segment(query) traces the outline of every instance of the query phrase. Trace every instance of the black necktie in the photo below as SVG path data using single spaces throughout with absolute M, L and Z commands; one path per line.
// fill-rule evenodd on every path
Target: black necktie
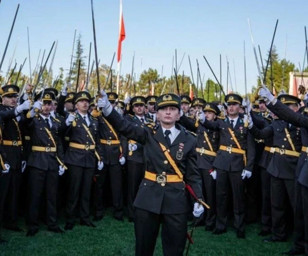
M 49 123 L 49 119 L 47 118 L 45 118 L 45 123 L 47 124 L 47 128 L 50 129 L 51 128 Z
M 144 119 L 142 118 L 140 118 L 141 122 L 144 123 Z
M 88 123 L 86 119 L 86 116 L 83 116 L 83 118 L 85 122 L 87 125 L 88 127 Z
M 167 140 L 167 144 L 170 148 L 171 144 L 171 141 L 169 136 L 171 133 L 171 131 L 169 130 L 165 130 L 164 134 L 165 136 L 166 142 Z
M 234 127 L 234 120 L 230 120 L 230 122 L 233 129 Z

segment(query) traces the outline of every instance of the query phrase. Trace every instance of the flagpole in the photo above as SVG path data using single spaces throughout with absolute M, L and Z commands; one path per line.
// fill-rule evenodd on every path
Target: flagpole
M 120 78 L 120 71 L 121 61 L 119 61 L 117 65 L 117 83 L 116 81 L 117 85 L 116 93 L 119 94 L 119 84 L 120 80 L 119 82 Z

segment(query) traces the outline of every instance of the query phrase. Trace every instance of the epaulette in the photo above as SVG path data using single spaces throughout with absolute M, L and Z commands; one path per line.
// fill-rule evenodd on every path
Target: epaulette
M 101 115 L 101 112 L 96 109 L 93 109 L 91 113 L 89 114 L 93 117 L 96 118 Z
M 61 123 L 61 121 L 59 119 L 55 118 L 54 119 L 55 121 L 59 123 Z
M 197 134 L 191 131 L 188 130 L 186 131 L 195 137 L 197 137 Z

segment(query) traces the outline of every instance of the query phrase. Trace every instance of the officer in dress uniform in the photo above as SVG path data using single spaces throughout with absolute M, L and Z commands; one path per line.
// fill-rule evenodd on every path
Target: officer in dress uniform
M 104 156 L 104 168 L 102 172 L 98 172 L 96 176 L 95 191 L 95 215 L 94 220 L 97 221 L 103 218 L 104 213 L 103 202 L 103 186 L 106 181 L 106 178 L 109 177 L 110 183 L 113 207 L 113 215 L 116 220 L 123 220 L 123 174 L 122 165 L 124 165 L 126 160 L 125 157 L 126 153 L 125 152 L 127 146 L 125 143 L 126 139 L 118 133 L 116 131 L 108 121 L 99 113 L 98 117 L 97 115 L 99 126 L 99 136 L 103 154 Z
M 184 115 L 187 116 L 189 115 L 189 110 L 191 102 L 191 100 L 189 96 L 187 95 L 181 95 L 181 110 L 182 110 Z
M 57 233 L 63 233 L 63 230 L 57 225 L 57 203 L 58 181 L 58 176 L 63 174 L 66 168 L 63 161 L 64 155 L 60 134 L 61 126 L 61 122 L 53 117 L 50 113 L 52 110 L 52 101 L 55 100 L 55 95 L 50 89 L 48 92 L 43 91 L 35 97 L 36 102 L 34 103 L 33 108 L 27 115 L 27 128 L 31 131 L 32 145 L 30 154 L 28 159 L 29 173 L 28 179 L 29 193 L 29 208 L 28 219 L 29 228 L 26 236 L 33 236 L 38 232 L 40 203 L 43 195 L 46 195 L 46 209 L 48 230 Z
M 242 97 L 236 94 L 227 94 L 224 101 L 227 103 L 227 117 L 223 120 L 219 119 L 216 121 L 212 122 L 205 120 L 203 124 L 206 128 L 219 131 L 220 141 L 220 145 L 213 166 L 217 170 L 216 187 L 216 196 L 217 208 L 216 227 L 213 233 L 218 235 L 226 232 L 227 224 L 227 213 L 229 184 L 231 185 L 233 200 L 234 224 L 238 238 L 245 238 L 245 227 L 244 223 L 245 215 L 244 192 L 244 179 L 249 179 L 252 175 L 255 152 L 254 141 L 253 137 L 246 126 L 244 117 L 239 116 L 240 106 L 242 103 Z
M 19 194 L 22 178 L 22 174 L 26 166 L 26 162 L 23 157 L 22 138 L 21 130 L 19 122 L 21 119 L 20 114 L 25 110 L 29 109 L 31 101 L 27 100 L 22 104 L 18 106 L 17 105 L 19 89 L 17 85 L 7 85 L 1 88 L 3 89 L 2 97 L 2 105 L 0 105 L 0 115 L 2 119 L 2 143 L 3 151 L 5 151 L 7 161 L 10 166 L 10 172 L 3 177 L 3 185 L 0 189 L 0 195 L 3 199 L 1 200 L 6 200 L 6 205 L 4 213 L 6 221 L 4 227 L 14 231 L 22 231 L 17 225 L 18 210 L 19 202 Z
M 75 213 L 79 201 L 80 207 L 79 214 L 80 220 L 80 224 L 91 227 L 96 227 L 90 220 L 90 200 L 92 180 L 94 175 L 95 169 L 102 170 L 103 166 L 102 152 L 98 134 L 98 123 L 97 119 L 88 114 L 89 104 L 92 95 L 85 91 L 81 91 L 76 94 L 74 100 L 76 111 L 75 113 L 70 113 L 67 118 L 65 123 L 67 127 L 67 134 L 70 138 L 68 147 L 65 153 L 65 163 L 68 168 L 68 196 L 66 209 L 67 215 L 67 222 L 64 229 L 69 230 L 73 229 L 75 222 Z
M 129 221 L 134 221 L 134 209 L 133 204 L 141 181 L 144 176 L 144 156 L 143 145 L 137 141 L 129 138 L 128 143 L 127 168 L 127 204 Z M 130 104 L 134 115 L 126 115 L 125 118 L 129 121 L 133 123 L 137 127 L 144 127 L 148 123 L 152 121 L 145 116 L 145 109 L 146 99 L 142 96 L 136 96 L 131 99 Z
M 146 115 L 147 118 L 153 120 L 151 121 L 155 123 L 157 121 L 156 118 L 156 111 L 155 106 L 157 98 L 157 96 L 153 96 L 149 95 L 151 96 L 146 97 L 146 101 L 148 113 Z
M 6 161 L 6 157 L 1 144 L 0 145 L 0 188 L 4 187 L 6 180 L 5 176 L 9 173 L 10 167 L 8 163 Z M 0 244 L 6 243 L 7 241 L 1 237 L 2 220 L 3 216 L 4 205 L 5 201 L 5 197 L 2 196 L 2 194 L 0 194 Z M 2 124 L 1 115 L 0 118 L 0 138 L 2 141 Z
M 260 130 L 256 126 L 252 126 L 251 131 L 257 139 L 263 139 L 273 137 L 273 146 L 270 150 L 273 154 L 267 170 L 271 176 L 271 196 L 272 228 L 272 236 L 263 240 L 266 242 L 286 241 L 287 237 L 287 231 L 286 208 L 286 202 L 289 202 L 293 211 L 295 208 L 295 171 L 301 148 L 301 133 L 299 128 L 281 119 L 278 119 L 273 121 L 270 125 Z M 280 100 L 295 112 L 299 109 L 298 105 L 300 101 L 297 97 L 289 95 L 283 94 L 277 98 Z
M 254 139 L 259 142 L 257 143 L 256 150 L 258 150 L 258 145 L 260 150 L 259 154 L 261 154 L 258 163 L 256 160 L 256 165 L 258 166 L 261 178 L 261 197 L 262 195 L 261 204 L 261 230 L 257 235 L 264 236 L 269 235 L 271 232 L 271 193 L 270 189 L 271 187 L 270 183 L 271 177 L 267 171 L 272 155 L 270 150 L 273 145 L 272 136 L 263 140 Z M 266 127 L 271 124 L 272 118 L 266 108 L 265 103 L 263 98 L 259 98 L 258 103 L 258 112 L 253 111 L 252 110 L 250 114 L 252 118 L 253 122 L 257 127 L 258 129 L 262 129 Z M 261 145 L 264 144 L 264 146 Z
M 118 115 L 116 111 L 112 109 L 107 99 L 106 94 L 102 91 L 102 97 L 98 103 L 103 108 L 103 112 L 109 122 L 128 138 L 135 140 L 142 144 L 144 148 L 145 162 L 145 174 L 139 188 L 137 196 L 134 203 L 135 209 L 135 225 L 136 247 L 136 255 L 140 255 L 144 256 L 153 255 L 157 237 L 162 222 L 162 236 L 163 254 L 172 256 L 183 255 L 185 244 L 187 228 L 187 217 L 190 206 L 184 182 L 191 185 L 197 197 L 202 198 L 201 180 L 197 165 L 197 157 L 195 149 L 196 141 L 192 135 L 179 125 L 175 124 L 180 117 L 180 98 L 173 94 L 167 94 L 160 96 L 157 100 L 157 116 L 161 124 L 154 129 L 146 126 L 142 127 L 127 120 Z M 194 210 L 194 214 L 199 217 L 203 212 L 203 207 L 199 203 L 195 203 Z
M 198 157 L 197 164 L 202 177 L 203 183 L 203 193 L 205 196 L 206 202 L 210 205 L 210 209 L 207 211 L 205 221 L 205 231 L 211 231 L 214 229 L 216 221 L 216 182 L 215 182 L 217 173 L 213 166 L 213 162 L 214 162 L 219 145 L 219 132 L 214 130 L 208 129 L 198 123 L 197 124 L 191 119 L 183 115 L 181 118 L 181 123 L 188 129 L 197 133 L 197 145 L 196 150 Z M 204 110 L 204 114 L 202 114 L 202 119 L 206 118 L 209 121 L 215 121 L 220 113 L 220 111 L 217 106 L 213 103 L 206 103 Z
M 296 182 L 295 187 L 295 211 L 294 218 L 295 222 L 294 227 L 294 231 L 295 231 L 293 248 L 284 254 L 291 255 L 298 255 L 303 254 L 308 255 L 308 217 L 307 213 L 308 209 L 308 176 L 307 171 L 308 167 L 307 163 L 308 131 L 308 109 L 304 108 L 302 112 L 295 113 L 284 104 L 280 101 L 275 99 L 268 89 L 263 88 L 258 92 L 266 99 L 269 109 L 272 111 L 282 119 L 296 126 L 301 127 L 301 140 L 302 144 L 301 153 L 296 167 L 295 174 L 295 178 Z

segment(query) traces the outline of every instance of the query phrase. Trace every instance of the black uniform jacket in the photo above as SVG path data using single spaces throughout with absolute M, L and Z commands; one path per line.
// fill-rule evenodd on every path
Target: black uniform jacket
M 214 152 L 218 152 L 217 151 L 219 147 L 219 132 L 215 130 L 208 129 L 203 126 L 199 124 L 199 122 L 196 123 L 196 121 L 183 115 L 180 120 L 180 123 L 186 128 L 191 131 L 196 133 L 197 135 L 197 142 L 196 149 L 198 158 L 197 159 L 197 164 L 199 169 L 202 169 L 209 170 L 213 168 L 213 164 L 215 159 L 215 156 L 209 155 L 199 150 L 197 152 L 197 149 L 203 149 L 211 151 L 211 147 Z
M 248 170 L 252 172 L 254 163 L 255 153 L 255 148 L 254 139 L 252 135 L 247 127 L 245 127 L 244 122 L 242 117 L 238 117 L 237 122 L 233 130 L 228 117 L 227 116 L 224 120 L 218 119 L 212 122 L 205 120 L 203 126 L 207 128 L 219 131 L 220 140 L 219 145 L 227 146 L 228 147 L 237 148 L 236 142 L 233 139 L 230 133 L 228 127 L 232 130 L 242 149 L 246 151 L 246 166 L 243 155 L 238 153 L 232 153 L 222 150 L 218 149 L 217 155 L 213 164 L 215 168 L 227 171 L 241 171 L 244 169 Z
M 298 113 L 295 113 L 285 105 L 279 101 L 277 99 L 277 103 L 275 105 L 269 104 L 268 108 L 274 113 L 282 119 L 283 119 L 296 126 L 301 127 L 301 140 L 302 146 L 307 147 L 308 147 L 308 119 L 307 108 L 305 108 L 303 113 L 302 114 Z M 301 184 L 307 187 L 308 187 L 308 154 L 305 152 L 301 152 L 301 154 L 298 160 L 295 176 Z
M 98 115 L 99 131 L 99 136 L 100 140 L 102 140 L 107 141 L 107 145 L 106 143 L 101 144 L 102 149 L 102 153 L 104 157 L 104 164 L 108 165 L 112 165 L 119 164 L 119 158 L 122 156 L 126 157 L 127 153 L 127 141 L 125 137 L 120 135 L 102 115 L 100 115 L 99 117 Z M 110 143 L 115 141 L 117 141 L 115 140 L 119 140 L 120 144 L 116 144 Z
M 300 128 L 290 124 L 280 119 L 274 119 L 272 123 L 268 126 L 261 130 L 260 130 L 255 126 L 250 130 L 256 138 L 263 139 L 273 137 L 273 146 L 278 148 L 288 150 L 292 150 L 292 148 L 287 137 L 285 130 L 286 128 L 290 136 L 297 152 L 299 152 L 301 148 L 301 137 Z M 285 155 L 287 154 L 274 153 L 267 169 L 268 172 L 275 177 L 286 179 L 294 179 L 295 175 L 295 170 L 298 159 L 298 157 L 291 156 Z
M 60 164 L 56 157 L 58 157 L 63 164 L 64 156 L 61 137 L 59 136 L 61 129 L 61 122 L 50 116 L 52 125 L 50 129 L 48 125 L 40 115 L 36 115 L 32 118 L 28 119 L 27 126 L 31 133 L 31 141 L 32 147 L 36 147 L 34 146 L 49 148 L 55 147 L 54 142 L 56 143 L 56 148 L 57 152 L 50 152 L 38 151 L 32 150 L 29 155 L 27 165 L 33 167 L 43 170 L 58 170 Z M 52 138 L 46 130 L 48 129 L 52 135 Z
M 0 115 L 2 119 L 2 140 L 15 141 L 22 141 L 21 127 L 15 116 L 15 109 L 1 105 L 0 106 Z M 19 146 L 9 146 L 3 145 L 3 150 L 6 154 L 6 160 L 12 169 L 16 170 L 20 170 L 21 166 L 21 162 L 23 159 L 22 151 L 23 147 L 21 145 Z
M 187 131 L 182 126 L 178 125 L 175 127 L 181 131 L 170 147 L 170 154 L 176 163 L 182 173 L 184 178 L 184 182 L 168 183 L 163 186 L 156 182 L 143 179 L 140 185 L 134 204 L 136 207 L 158 214 L 176 214 L 185 213 L 190 210 L 190 206 L 188 198 L 188 193 L 185 189 L 185 182 L 191 186 L 195 192 L 198 198 L 202 198 L 201 178 L 197 168 L 197 156 L 195 151 L 196 143 L 196 139 Z M 154 128 L 137 126 L 133 123 L 123 118 L 114 110 L 107 118 L 110 123 L 120 132 L 129 139 L 137 141 L 143 145 L 145 163 L 145 167 L 147 171 L 158 174 L 164 172 L 175 175 L 175 171 L 168 162 L 159 144 L 161 143 L 168 148 L 161 126 Z M 179 157 L 181 150 L 183 154 Z
M 65 153 L 65 164 L 73 165 L 85 168 L 96 168 L 97 159 L 95 153 L 95 149 L 90 149 L 88 150 L 75 148 L 68 146 L 68 147 Z M 84 127 L 84 125 L 88 126 L 86 122 L 77 111 L 75 119 L 70 126 L 67 127 L 66 136 L 70 137 L 69 138 L 69 143 L 73 142 L 74 143 L 85 145 L 94 145 L 93 141 Z M 98 127 L 98 123 L 97 119 L 88 114 L 88 117 L 90 121 L 90 124 L 88 128 L 93 138 L 95 143 L 95 148 L 102 161 L 103 159 L 101 146 L 99 140 Z

